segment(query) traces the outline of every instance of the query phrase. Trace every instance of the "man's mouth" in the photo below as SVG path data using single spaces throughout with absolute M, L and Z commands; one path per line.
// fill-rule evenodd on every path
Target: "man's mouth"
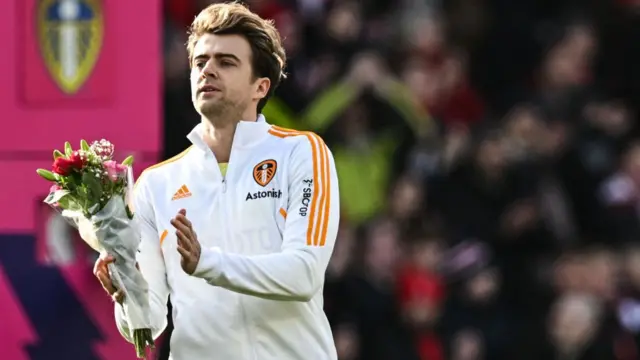
M 212 85 L 203 85 L 199 90 L 199 92 L 204 93 L 209 93 L 221 90 Z

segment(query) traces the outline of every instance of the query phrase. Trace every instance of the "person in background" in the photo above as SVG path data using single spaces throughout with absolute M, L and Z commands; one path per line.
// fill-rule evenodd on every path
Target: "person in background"
M 439 273 L 444 239 L 433 229 L 431 232 L 425 231 L 418 231 L 409 236 L 407 250 L 408 255 L 406 263 L 399 273 L 398 286 L 402 316 L 409 328 L 413 330 L 418 351 L 422 360 L 445 360 L 442 343 L 437 333 L 437 326 L 442 313 L 443 302 L 446 294 L 444 282 Z
M 513 323 L 514 319 L 511 306 L 505 301 L 501 281 L 501 275 L 490 250 L 486 245 L 476 240 L 469 239 L 462 242 L 445 253 L 443 261 L 443 271 L 446 276 L 450 290 L 440 327 L 448 358 L 457 360 L 486 359 L 509 359 L 511 348 L 510 342 L 514 341 Z

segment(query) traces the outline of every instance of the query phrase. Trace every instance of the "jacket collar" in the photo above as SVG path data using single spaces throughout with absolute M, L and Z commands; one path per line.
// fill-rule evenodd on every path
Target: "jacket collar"
M 261 113 L 256 121 L 248 121 L 242 120 L 237 125 L 232 145 L 233 148 L 238 147 L 249 147 L 256 144 L 268 136 L 268 130 L 270 129 L 271 125 L 267 123 L 265 118 Z M 209 149 L 203 139 L 204 133 L 203 125 L 201 123 L 196 126 L 193 129 L 187 136 L 194 146 L 202 150 L 208 151 Z

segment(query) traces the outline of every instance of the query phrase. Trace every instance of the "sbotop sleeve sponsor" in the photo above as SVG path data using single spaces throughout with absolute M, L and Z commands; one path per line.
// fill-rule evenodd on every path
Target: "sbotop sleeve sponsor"
M 306 179 L 302 181 L 305 185 L 303 189 L 303 193 L 301 203 L 301 207 L 300 205 L 299 212 L 300 216 L 307 216 L 309 205 L 311 201 L 312 191 L 313 180 L 311 179 Z

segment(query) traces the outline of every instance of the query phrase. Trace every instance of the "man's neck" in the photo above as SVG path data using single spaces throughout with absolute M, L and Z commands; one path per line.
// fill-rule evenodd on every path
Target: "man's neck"
M 203 117 L 201 121 L 204 129 L 204 141 L 215 155 L 218 162 L 225 163 L 229 161 L 232 144 L 238 122 L 243 120 L 217 121 L 215 124 L 210 120 Z M 247 119 L 256 119 L 253 121 L 257 121 L 257 115 L 254 114 Z
M 209 120 L 203 119 L 202 122 L 204 130 L 204 134 L 203 139 L 207 145 L 215 155 L 218 162 L 228 162 L 230 154 L 233 139 L 236 129 L 237 122 L 230 122 L 223 125 L 213 125 Z

